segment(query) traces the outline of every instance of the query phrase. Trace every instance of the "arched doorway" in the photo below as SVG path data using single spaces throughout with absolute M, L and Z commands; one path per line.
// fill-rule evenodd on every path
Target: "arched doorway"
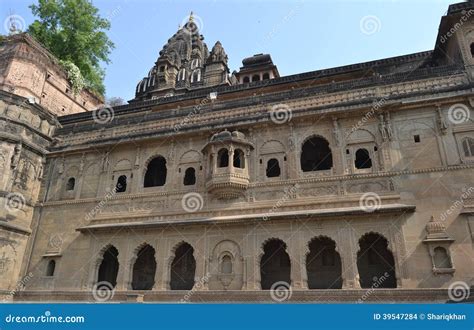
M 336 251 L 336 243 L 331 239 L 327 237 L 316 237 L 309 242 L 309 252 L 306 257 L 306 266 L 308 282 L 308 289 L 342 289 L 341 264 L 340 254 Z
M 133 268 L 132 289 L 135 290 L 150 290 L 153 288 L 155 281 L 156 266 L 155 253 L 155 249 L 147 244 L 141 248 L 137 254 L 137 258 L 134 264 Z
M 388 242 L 386 238 L 379 234 L 375 233 L 368 233 L 361 237 L 359 241 L 359 246 L 360 248 L 357 255 L 357 265 L 360 278 L 360 284 L 362 288 L 396 288 L 395 266 L 393 254 L 388 248 Z
M 118 250 L 113 246 L 108 247 L 103 254 L 103 258 L 101 263 L 99 267 L 98 276 L 98 283 L 105 282 L 110 283 L 111 287 L 115 287 L 117 283 L 117 276 L 119 267 L 118 256 Z
M 261 259 L 260 265 L 261 279 L 261 288 L 264 290 L 269 290 L 274 283 L 282 281 L 291 284 L 291 278 L 290 274 L 291 270 L 291 265 L 289 256 L 286 250 L 287 246 L 281 239 L 271 239 L 265 243 L 263 248 L 264 254 Z
M 195 259 L 193 255 L 194 250 L 190 244 L 186 243 L 182 243 L 175 251 L 175 256 L 172 262 L 171 267 L 171 273 L 170 286 L 171 290 L 191 290 L 193 287 L 195 282 L 194 279 L 195 275 L 196 263 Z

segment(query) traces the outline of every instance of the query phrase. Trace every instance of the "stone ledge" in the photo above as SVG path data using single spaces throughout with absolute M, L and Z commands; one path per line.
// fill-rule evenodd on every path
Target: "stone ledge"
M 432 288 L 425 288 L 421 289 L 352 289 L 304 290 L 293 290 L 290 299 L 284 302 L 293 303 L 331 303 L 335 302 L 352 303 L 362 302 L 379 303 L 444 303 L 449 302 L 448 289 Z M 271 297 L 270 291 L 184 291 L 115 291 L 113 297 L 109 302 L 130 302 L 130 296 L 138 296 L 145 302 L 183 302 L 185 295 L 188 299 L 187 302 L 230 303 L 250 303 L 259 302 L 270 303 L 274 302 Z M 91 291 L 23 291 L 15 294 L 14 302 L 95 302 Z M 472 301 L 472 296 L 465 301 Z
M 290 219 L 298 219 L 309 216 L 326 217 L 350 215 L 365 215 L 369 213 L 399 213 L 414 212 L 417 207 L 413 205 L 397 204 L 390 204 L 386 205 L 382 205 L 377 209 L 372 212 L 369 212 L 361 207 L 352 207 L 325 209 L 294 211 L 271 212 L 246 215 L 241 215 L 221 216 L 205 218 L 199 218 L 179 220 L 159 220 L 101 224 L 89 225 L 75 229 L 80 232 L 88 232 L 94 230 L 107 230 L 117 228 L 142 228 L 159 227 L 172 225 L 175 226 L 180 225 L 203 224 L 226 224 L 233 223 L 252 222 L 256 220 L 266 221 L 267 220 Z

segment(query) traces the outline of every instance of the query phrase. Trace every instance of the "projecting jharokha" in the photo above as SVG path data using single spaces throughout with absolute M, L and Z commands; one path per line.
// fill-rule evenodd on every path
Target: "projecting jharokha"
M 0 204 L 0 269 L 0 294 L 15 301 L 126 301 L 271 301 L 270 289 L 286 286 L 289 301 L 405 301 L 448 301 L 448 287 L 460 282 L 467 291 L 473 283 L 474 195 L 474 7 L 472 3 L 452 4 L 441 20 L 435 50 L 281 77 L 269 53 L 245 57 L 239 70 L 231 72 L 223 43 L 207 46 L 193 17 L 166 42 L 149 72 L 136 86 L 135 97 L 125 105 L 109 107 L 86 89 L 75 95 L 57 60 L 28 34 L 12 34 L 0 43 Z

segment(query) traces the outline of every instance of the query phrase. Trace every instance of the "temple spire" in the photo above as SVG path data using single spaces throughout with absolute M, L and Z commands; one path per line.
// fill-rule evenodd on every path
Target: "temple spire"
M 189 22 L 193 22 L 194 21 L 193 12 L 194 11 L 191 11 L 189 17 Z

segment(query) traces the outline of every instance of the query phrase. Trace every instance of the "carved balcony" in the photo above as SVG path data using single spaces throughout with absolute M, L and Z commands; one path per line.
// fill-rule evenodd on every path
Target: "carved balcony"
M 248 141 L 243 133 L 237 131 L 231 132 L 227 131 L 223 131 L 212 136 L 210 142 L 204 147 L 203 152 L 208 160 L 208 171 L 206 175 L 206 187 L 208 192 L 221 199 L 233 199 L 243 195 L 249 184 L 248 160 L 250 155 L 250 151 L 254 146 Z

